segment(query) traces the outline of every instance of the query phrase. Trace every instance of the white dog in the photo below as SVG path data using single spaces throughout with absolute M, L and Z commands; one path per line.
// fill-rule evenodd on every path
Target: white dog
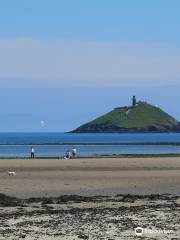
M 16 174 L 17 173 L 13 172 L 8 171 L 9 176 L 16 176 Z

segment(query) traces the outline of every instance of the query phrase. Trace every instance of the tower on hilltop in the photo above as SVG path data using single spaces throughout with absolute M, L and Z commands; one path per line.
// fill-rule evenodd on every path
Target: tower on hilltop
M 136 101 L 136 96 L 133 96 L 132 99 L 132 106 L 135 107 L 137 102 Z

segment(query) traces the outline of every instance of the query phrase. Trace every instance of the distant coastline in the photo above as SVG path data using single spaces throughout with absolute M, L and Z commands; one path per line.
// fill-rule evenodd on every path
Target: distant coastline
M 123 133 L 138 134 L 139 132 L 139 134 L 143 133 L 141 134 L 156 133 L 154 134 L 163 133 L 180 133 L 180 127 L 176 129 L 169 129 L 159 130 L 157 129 L 156 131 L 149 129 L 151 130 L 145 129 L 147 130 L 139 129 L 127 129 L 111 130 L 105 130 L 105 131 L 101 129 L 91 130 L 90 129 L 86 130 L 78 130 L 78 129 L 71 131 L 65 133 L 83 133 L 81 134 L 86 133 L 90 134 L 97 133 L 105 133 L 109 134 L 118 133 Z M 180 123 L 179 124 L 180 126 Z

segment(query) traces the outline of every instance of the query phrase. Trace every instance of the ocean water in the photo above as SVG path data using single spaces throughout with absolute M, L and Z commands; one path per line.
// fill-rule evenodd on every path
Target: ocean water
M 135 142 L 180 142 L 180 133 L 158 133 L 132 134 L 114 134 L 116 133 L 110 134 L 100 134 L 102 133 L 94 134 L 86 134 L 88 133 L 82 134 L 60 133 L 48 133 L 43 132 L 39 133 L 0 133 L 0 144 L 46 144 L 79 143 L 121 143 L 128 142 L 126 143 Z
M 151 134 L 148 133 L 144 134 L 81 134 L 59 133 L 0 133 L 0 157 L 29 157 L 31 148 L 30 144 L 33 145 L 37 156 L 63 156 L 66 150 L 72 148 L 75 143 L 79 155 L 85 155 L 108 154 L 144 154 L 149 153 L 149 154 L 172 153 L 180 153 L 180 146 L 172 145 L 163 145 L 163 143 L 176 143 L 180 142 L 180 133 L 173 133 Z M 159 143 L 159 145 L 137 145 L 133 145 L 133 143 Z M 120 145 L 126 143 L 129 145 Z

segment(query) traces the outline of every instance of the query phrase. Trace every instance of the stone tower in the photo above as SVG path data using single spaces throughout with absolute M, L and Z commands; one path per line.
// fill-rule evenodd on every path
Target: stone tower
M 132 99 L 132 106 L 135 107 L 136 105 L 136 96 L 133 96 Z

